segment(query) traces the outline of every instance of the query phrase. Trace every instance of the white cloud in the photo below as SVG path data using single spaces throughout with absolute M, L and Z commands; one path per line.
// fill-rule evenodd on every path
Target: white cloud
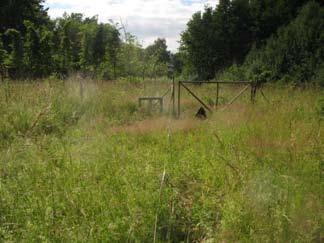
M 174 51 L 179 46 L 180 34 L 186 28 L 186 24 L 191 17 L 193 13 L 204 9 L 205 4 L 215 7 L 218 0 L 89 0 L 46 0 L 46 6 L 49 7 L 49 15 L 53 18 L 61 16 L 65 12 L 69 13 L 74 12 L 82 13 L 86 16 L 91 16 L 98 15 L 99 21 L 103 22 L 107 22 L 111 19 L 118 23 L 122 19 L 128 31 L 137 36 L 140 41 L 142 41 L 144 46 L 151 44 L 157 37 L 166 38 L 169 48 Z

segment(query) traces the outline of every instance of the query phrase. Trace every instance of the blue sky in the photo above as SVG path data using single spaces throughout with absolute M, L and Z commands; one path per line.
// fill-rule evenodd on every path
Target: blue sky
M 216 6 L 218 0 L 89 0 L 46 0 L 45 6 L 49 8 L 49 15 L 53 18 L 61 16 L 65 12 L 69 13 L 74 12 L 82 13 L 86 16 L 91 16 L 98 15 L 99 21 L 103 22 L 107 22 L 111 19 L 118 23 L 121 19 L 126 26 L 128 31 L 136 35 L 141 43 L 146 46 L 152 43 L 158 37 L 166 38 L 170 50 L 174 51 L 178 48 L 179 44 L 180 33 L 185 30 L 186 24 L 191 17 L 193 13 L 204 9 L 204 5 Z

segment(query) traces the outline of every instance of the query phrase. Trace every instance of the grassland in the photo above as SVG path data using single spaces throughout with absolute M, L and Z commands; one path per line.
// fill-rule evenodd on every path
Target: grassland
M 205 121 L 193 119 L 194 113 L 199 107 L 193 99 L 183 93 L 182 117 L 178 120 L 172 119 L 169 114 L 170 103 L 166 102 L 164 115 L 151 114 L 137 106 L 137 96 L 161 93 L 170 85 L 164 82 L 151 83 L 101 82 L 85 81 L 81 99 L 78 79 L 61 82 L 54 79 L 40 82 L 26 83 L 1 83 L 0 91 L 0 242 L 226 242 L 321 242 L 323 238 L 323 165 L 324 161 L 323 134 L 321 123 L 323 106 L 320 101 L 323 97 L 322 91 L 315 88 L 300 89 L 291 87 L 267 86 L 264 91 L 271 103 L 258 96 L 256 104 L 251 105 L 246 95 L 222 112 L 216 112 Z M 192 87 L 205 98 L 214 96 L 214 89 L 204 86 Z M 222 91 L 225 97 L 221 100 L 224 104 L 235 89 L 230 87 Z

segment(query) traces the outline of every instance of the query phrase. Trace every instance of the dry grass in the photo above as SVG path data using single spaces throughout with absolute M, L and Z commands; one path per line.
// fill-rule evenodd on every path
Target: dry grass
M 269 104 L 259 96 L 254 106 L 249 101 L 248 93 L 225 110 L 215 112 L 203 121 L 193 118 L 200 105 L 190 96 L 183 91 L 182 114 L 180 119 L 170 119 L 170 106 L 166 101 L 165 114 L 150 113 L 137 107 L 138 96 L 160 94 L 169 85 L 165 83 L 134 84 L 126 82 L 102 82 L 84 81 L 82 100 L 80 96 L 80 81 L 76 78 L 63 83 L 51 80 L 41 83 L 11 83 L 9 89 L 0 89 L 0 196 L 0 241 L 7 242 L 150 242 L 154 237 L 161 242 L 322 242 L 321 230 L 323 225 L 322 185 L 323 137 L 322 126 L 316 106 L 322 92 L 313 89 L 305 90 L 271 87 L 266 87 L 265 92 L 270 100 Z M 205 100 L 213 94 L 213 89 L 201 85 L 193 87 Z M 230 97 L 238 90 L 228 87 L 223 94 Z M 3 98 L 8 90 L 10 99 Z M 161 177 L 164 183 L 161 188 Z
M 169 132 L 173 132 L 182 131 L 186 132 L 195 130 L 201 125 L 201 121 L 197 119 L 192 119 L 188 118 L 179 120 L 175 120 L 171 118 L 160 117 L 158 118 L 153 118 L 135 122 L 130 125 L 127 125 L 112 127 L 108 129 L 107 133 L 112 133 L 116 134 L 120 133 L 141 134 L 145 134 L 164 131 Z

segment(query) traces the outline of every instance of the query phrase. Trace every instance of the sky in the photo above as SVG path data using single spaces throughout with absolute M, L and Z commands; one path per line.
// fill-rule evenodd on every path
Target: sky
M 190 19 L 193 13 L 203 10 L 205 5 L 215 7 L 219 0 L 45 0 L 45 7 L 49 7 L 49 14 L 51 18 L 61 17 L 64 12 L 71 13 L 73 12 L 82 13 L 89 18 L 97 14 L 100 22 L 106 23 L 110 21 L 118 22 L 122 21 L 128 32 L 136 35 L 140 43 L 145 47 L 153 43 L 158 37 L 167 39 L 168 48 L 172 51 L 176 51 L 179 46 L 180 35 L 186 28 L 186 24 Z

